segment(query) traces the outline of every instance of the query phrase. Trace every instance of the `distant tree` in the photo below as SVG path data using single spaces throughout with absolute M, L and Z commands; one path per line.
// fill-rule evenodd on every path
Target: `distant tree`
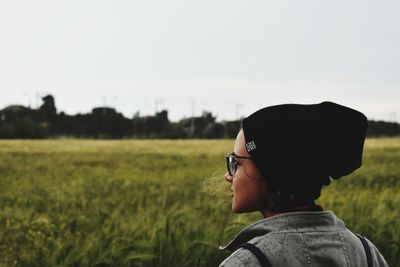
M 90 132 L 94 137 L 99 138 L 105 137 L 106 138 L 122 138 L 123 136 L 130 135 L 132 131 L 132 125 L 130 120 L 126 118 L 120 113 L 116 112 L 115 108 L 105 107 L 101 107 L 92 109 L 92 117 L 90 123 L 91 127 Z
M 156 121 L 156 131 L 159 138 L 160 136 L 160 138 L 164 136 L 168 129 L 170 122 L 168 118 L 168 112 L 167 110 L 163 110 L 159 112 L 158 111 L 155 115 Z
M 224 138 L 225 136 L 225 128 L 223 124 L 219 123 L 209 123 L 203 131 L 202 136 L 209 139 L 221 138 Z
M 46 114 L 56 114 L 57 110 L 56 109 L 54 97 L 51 95 L 46 95 L 46 96 L 42 98 L 43 102 L 43 104 L 39 107 L 39 111 L 41 111 L 45 113 Z
M 2 122 L 1 124 L 0 122 L 0 138 L 14 138 L 16 137 L 15 132 L 14 125 L 11 123 L 6 123 Z
M 215 123 L 216 117 L 211 114 L 213 113 L 204 111 L 203 112 L 202 116 L 198 117 L 192 117 L 183 119 L 179 121 L 180 124 L 183 129 L 186 133 L 186 137 L 189 138 L 205 138 L 204 133 L 205 128 L 210 124 L 211 124 Z
M 221 123 L 224 125 L 225 131 L 225 137 L 230 138 L 236 138 L 237 135 L 239 131 L 241 125 L 241 121 L 239 120 L 235 120 L 237 121 L 225 121 Z
M 216 122 L 216 117 L 211 112 L 203 111 L 202 116 L 185 118 L 177 122 L 170 122 L 168 118 L 168 110 L 163 110 L 158 112 L 153 116 L 141 116 L 137 111 L 131 119 L 126 118 L 114 108 L 108 107 L 94 107 L 90 113 L 84 114 L 68 115 L 63 112 L 57 113 L 54 97 L 50 94 L 42 98 L 43 103 L 37 110 L 19 105 L 13 105 L 0 110 L 0 138 L 45 138 L 51 136 L 58 136 L 63 135 L 72 136 L 80 138 L 122 138 L 128 137 L 139 138 L 235 138 L 241 125 L 241 120 Z M 381 121 L 369 121 L 367 136 L 374 137 L 400 135 L 400 124 Z
M 144 123 L 144 119 L 141 117 L 139 112 L 136 112 L 133 117 L 132 120 L 132 136 L 135 137 L 140 137 L 144 134 L 145 130 Z
M 165 137 L 170 129 L 170 123 L 168 117 L 168 110 L 162 110 L 161 112 L 157 112 L 154 116 L 148 116 L 140 117 L 138 112 L 133 119 L 133 131 L 135 135 L 139 137 L 154 138 L 161 138 Z
M 26 116 L 34 118 L 38 116 L 36 115 L 37 111 L 23 106 L 21 105 L 12 105 L 7 107 L 0 111 L 0 116 L 2 121 L 7 122 L 12 122 L 19 118 Z
M 375 137 L 384 136 L 393 136 L 400 135 L 400 125 L 397 123 L 392 122 L 376 121 L 370 120 L 372 121 L 368 121 L 368 125 L 367 136 Z
M 176 139 L 182 139 L 186 137 L 186 133 L 179 123 L 175 122 L 170 122 L 166 131 L 163 136 L 163 138 Z
M 38 115 L 37 115 L 35 119 L 39 124 L 44 125 L 48 134 L 54 134 L 55 129 L 54 128 L 56 123 L 57 117 L 57 110 L 56 110 L 54 97 L 51 95 L 46 95 L 46 96 L 42 98 L 43 102 L 43 103 L 39 108 L 37 112 Z
M 39 124 L 35 122 L 32 118 L 28 117 L 22 117 L 17 119 L 16 119 L 13 124 L 15 137 L 22 138 L 44 138 L 48 136 L 48 126 L 45 124 Z
M 48 133 L 48 125 L 44 124 L 40 124 L 36 119 L 37 115 L 37 111 L 20 105 L 12 105 L 7 107 L 0 111 L 0 138 L 42 138 L 47 137 Z

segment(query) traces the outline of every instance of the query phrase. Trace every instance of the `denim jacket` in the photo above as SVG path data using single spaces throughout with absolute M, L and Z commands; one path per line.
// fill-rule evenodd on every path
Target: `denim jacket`
M 240 245 L 247 242 L 253 244 L 262 251 L 267 258 L 271 266 L 322 266 L 326 267 L 333 266 L 367 266 L 366 254 L 363 246 L 360 240 L 356 235 L 346 228 L 344 222 L 337 217 L 332 211 L 320 211 L 316 212 L 292 212 L 280 214 L 267 218 L 261 220 L 245 228 L 230 242 L 225 246 L 219 248 L 233 252 L 230 256 L 223 261 L 219 266 L 260 266 L 259 261 L 253 253 L 246 249 L 241 248 L 235 249 Z M 384 258 L 373 244 L 367 239 L 372 256 L 373 267 L 388 266 Z

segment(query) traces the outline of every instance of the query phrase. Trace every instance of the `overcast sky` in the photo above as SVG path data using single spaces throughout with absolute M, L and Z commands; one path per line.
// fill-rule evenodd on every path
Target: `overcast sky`
M 358 109 L 371 119 L 400 120 L 400 1 L 336 0 L 246 0 L 211 0 L 193 1 L 189 0 L 135 1 L 110 0 L 24 1 L 0 1 L 0 108 L 13 104 L 21 104 L 36 107 L 41 103 L 39 96 L 49 93 L 55 96 L 57 109 L 72 114 L 89 111 L 96 106 L 113 106 L 130 118 L 138 110 L 142 115 L 154 114 L 155 110 L 168 109 L 171 121 L 187 116 L 200 115 L 205 109 L 217 115 L 217 120 L 230 119 L 248 115 L 264 106 L 286 103 L 314 103 L 329 100 Z

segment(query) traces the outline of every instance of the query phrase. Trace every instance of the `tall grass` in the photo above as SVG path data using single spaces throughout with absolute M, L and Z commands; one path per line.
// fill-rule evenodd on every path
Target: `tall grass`
M 46 140 L 42 141 L 0 141 L 0 266 L 217 266 L 228 254 L 218 250 L 218 246 L 226 243 L 244 226 L 260 218 L 259 214 L 233 215 L 230 210 L 230 198 L 223 177 L 225 170 L 224 154 L 233 149 L 233 140 L 219 140 L 215 141 L 193 140 L 176 141 L 162 140 L 147 141 L 139 140 L 105 141 L 73 140 Z M 330 209 L 343 219 L 349 228 L 366 236 L 376 244 L 391 266 L 400 266 L 400 197 L 398 193 L 400 186 L 400 139 L 367 139 L 363 167 L 352 175 L 334 182 L 323 191 L 319 203 L 326 209 Z M 214 195 L 209 193 L 211 187 Z

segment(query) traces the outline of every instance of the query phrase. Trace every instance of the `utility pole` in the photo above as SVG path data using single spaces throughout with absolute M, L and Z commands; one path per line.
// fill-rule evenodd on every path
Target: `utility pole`
M 240 103 L 236 103 L 235 106 L 235 117 L 236 119 L 240 119 L 239 116 L 239 109 L 244 106 Z
M 164 100 L 163 98 L 157 98 L 154 100 L 155 110 L 155 115 L 158 111 L 159 104 L 160 104 L 165 101 Z
M 35 108 L 38 109 L 39 107 L 39 101 L 40 95 L 38 91 L 36 91 L 35 96 Z
M 28 109 L 29 108 L 31 108 L 31 99 L 27 92 L 26 92 L 24 89 L 22 93 L 23 95 L 23 96 L 25 99 L 24 103 L 26 101 Z
M 111 98 L 111 102 L 114 104 L 112 104 L 114 108 L 117 108 L 116 102 L 118 99 L 118 95 L 113 95 L 112 100 Z
M 389 120 L 390 122 L 394 122 L 397 123 L 397 115 L 395 111 L 391 111 L 393 112 L 390 112 L 389 116 Z
M 194 137 L 195 127 L 194 119 L 195 107 L 196 104 L 194 98 L 192 101 L 192 110 L 191 119 L 190 134 L 190 138 L 193 138 Z
M 106 105 L 107 97 L 106 95 L 103 95 L 102 100 L 103 100 L 102 109 L 104 115 L 106 112 L 106 107 L 105 109 Z

